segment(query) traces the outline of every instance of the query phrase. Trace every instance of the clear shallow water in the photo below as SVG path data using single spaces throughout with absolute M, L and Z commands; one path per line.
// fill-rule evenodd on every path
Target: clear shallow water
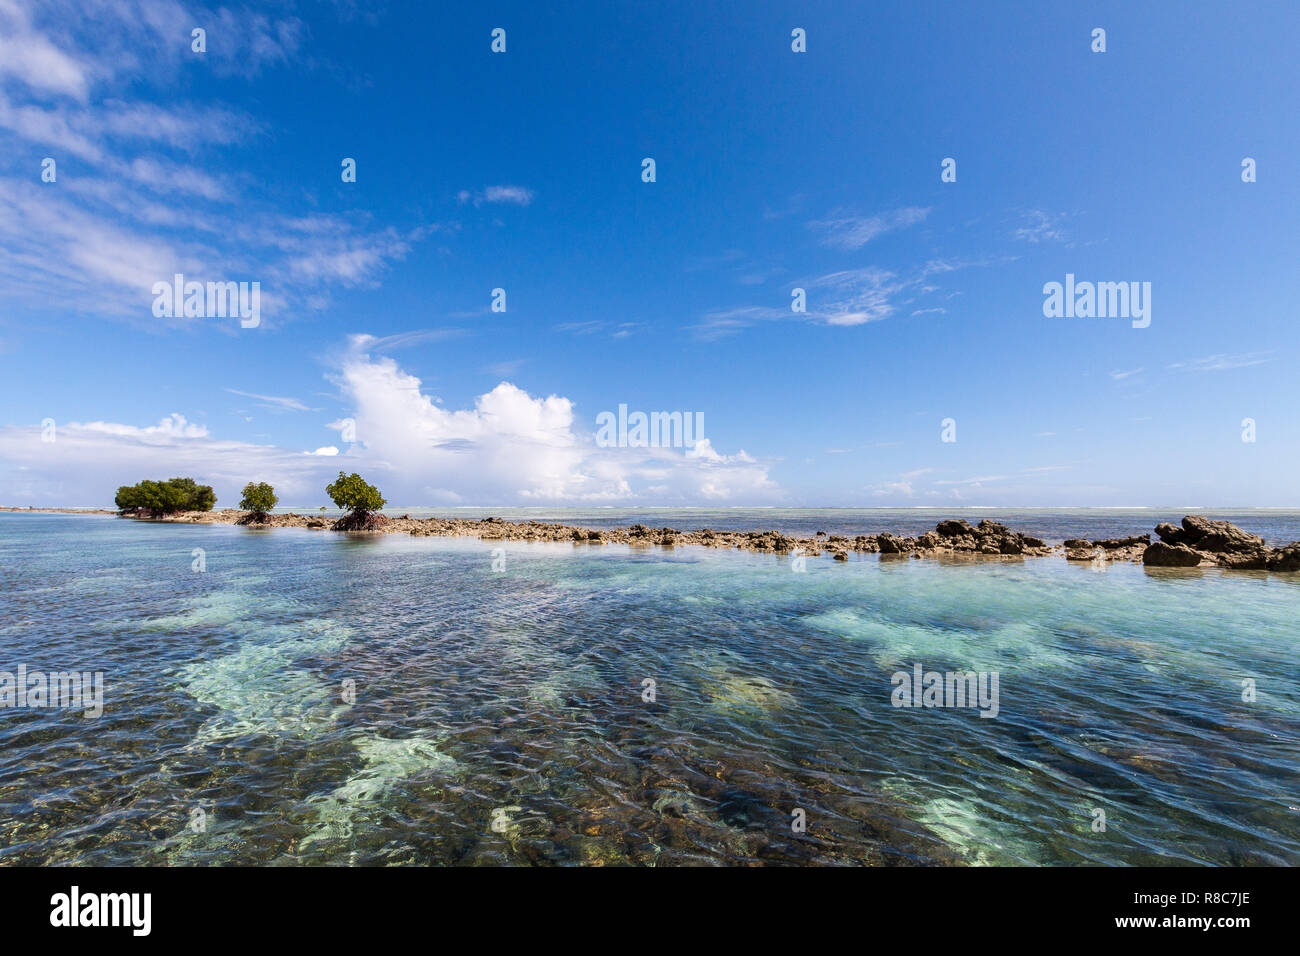
M 107 517 L 0 515 L 0 670 L 104 670 L 105 714 L 94 721 L 68 710 L 0 709 L 0 863 L 177 864 L 244 863 L 994 863 L 1300 863 L 1300 670 L 1296 664 L 1300 576 L 1071 565 L 1060 559 L 960 564 L 854 556 L 846 565 L 812 558 L 798 575 L 788 559 L 745 553 L 508 543 L 503 572 L 492 571 L 494 542 L 137 523 Z M 912 666 L 1000 672 L 999 716 L 985 720 L 973 709 L 894 709 L 890 674 Z M 1242 678 L 1257 680 L 1258 702 L 1241 701 Z M 791 833 L 793 809 L 806 810 L 808 832 Z M 657 681 L 657 702 L 642 702 L 643 679 Z M 191 571 L 194 547 L 205 549 L 207 572 Z M 1107 831 L 1093 832 L 1094 809 L 1106 811 Z M 206 814 L 206 831 L 189 826 L 196 807 Z M 355 704 L 343 700 L 344 681 L 356 681 Z

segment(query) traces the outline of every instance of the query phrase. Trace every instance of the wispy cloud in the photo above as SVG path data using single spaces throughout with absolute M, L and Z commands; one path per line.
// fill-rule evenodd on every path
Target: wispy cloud
M 443 341 L 469 334 L 462 328 L 429 328 L 379 337 L 366 337 L 366 348 L 372 352 L 387 353 L 434 342 Z
M 438 225 L 374 228 L 365 216 L 283 215 L 279 193 L 259 194 L 256 181 L 229 173 L 228 148 L 245 146 L 262 135 L 263 125 L 243 112 L 215 102 L 198 105 L 171 97 L 177 74 L 199 63 L 209 73 L 250 76 L 296 59 L 306 33 L 300 20 L 234 4 L 211 10 L 167 0 L 142 0 L 122 4 L 0 0 L 0 150 L 33 153 L 30 144 L 58 159 L 58 180 L 47 184 L 29 176 L 0 177 L 0 280 L 8 297 L 46 305 L 54 288 L 70 309 L 151 323 L 152 286 L 180 272 L 197 281 L 258 281 L 261 286 L 262 314 L 269 324 L 328 306 L 333 287 L 369 287 Z M 197 25 L 206 29 L 207 52 L 191 51 L 190 32 Z
M 635 322 L 628 322 L 614 323 L 601 320 L 585 320 L 557 324 L 553 329 L 557 332 L 582 336 L 605 334 L 612 338 L 619 339 L 626 338 L 636 333 L 642 324 Z
M 1069 238 L 1061 225 L 1065 218 L 1064 214 L 1050 214 L 1042 210 L 1034 209 L 1023 214 L 1021 225 L 1013 231 L 1013 238 L 1035 244 L 1053 242 L 1065 242 Z
M 872 268 L 842 271 L 822 276 L 811 283 L 811 288 L 818 296 L 815 312 L 826 324 L 837 326 L 853 326 L 888 318 L 897 308 L 891 299 L 909 285 L 887 270 Z
M 856 326 L 889 318 L 919 298 L 941 292 L 933 279 L 964 268 L 994 264 L 989 260 L 973 261 L 933 259 L 904 276 L 875 266 L 829 273 L 809 279 L 797 280 L 792 284 L 807 291 L 806 313 L 793 313 L 789 306 L 745 306 L 714 310 L 706 314 L 692 328 L 697 336 L 706 340 L 716 340 L 761 322 L 793 319 L 834 326 Z M 941 308 L 925 308 L 912 311 L 912 316 L 946 312 Z
M 1114 370 L 1109 373 L 1110 377 L 1115 380 L 1123 380 L 1142 373 L 1145 369 L 1140 367 L 1135 369 L 1125 370 Z
M 498 185 L 488 186 L 479 191 L 461 190 L 457 197 L 459 202 L 463 204 L 468 203 L 479 206 L 485 203 L 494 204 L 509 204 L 521 206 L 529 206 L 534 198 L 534 191 L 521 186 L 507 185 Z
M 880 235 L 916 224 L 924 220 L 930 211 L 928 207 L 906 207 L 869 217 L 839 216 L 809 222 L 808 227 L 822 234 L 822 242 L 827 245 L 848 250 L 859 249 Z
M 952 486 L 975 485 L 1009 480 L 1011 476 L 1005 475 L 982 475 L 963 479 L 937 480 L 933 484 L 940 486 Z
M 263 406 L 278 409 L 296 411 L 309 411 L 314 410 L 295 398 L 271 396 L 247 392 L 230 388 L 225 388 L 229 393 L 256 400 Z
M 1260 365 L 1272 361 L 1273 350 L 1259 352 L 1241 353 L 1221 353 L 1201 358 L 1193 359 L 1168 365 L 1167 369 L 1200 372 L 1223 371 Z

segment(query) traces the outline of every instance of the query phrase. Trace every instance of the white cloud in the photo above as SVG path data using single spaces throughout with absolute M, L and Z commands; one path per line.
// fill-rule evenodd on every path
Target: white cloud
M 222 504 L 231 504 L 247 481 L 270 481 L 285 501 L 313 502 L 339 467 L 364 474 L 396 505 L 584 503 L 669 504 L 712 502 L 746 505 L 775 503 L 784 497 L 763 463 L 743 451 L 724 455 L 706 438 L 692 449 L 599 447 L 594 442 L 595 420 L 579 422 L 572 401 L 562 396 L 534 396 L 504 381 L 463 409 L 445 409 L 427 394 L 420 379 L 403 371 L 391 357 L 371 355 L 372 336 L 354 336 L 333 375 L 351 409 L 357 440 L 344 452 L 331 445 L 307 452 L 219 439 L 176 412 L 150 427 L 102 422 L 58 425 L 56 442 L 41 442 L 40 426 L 0 426 L 0 501 L 107 505 L 118 485 L 182 474 L 213 485 Z
M 536 397 L 505 381 L 477 399 L 473 408 L 454 410 L 440 407 L 424 392 L 421 380 L 402 371 L 391 358 L 370 356 L 371 336 L 355 337 L 338 373 L 339 382 L 353 408 L 360 457 L 381 461 L 414 486 L 415 501 L 504 503 L 643 501 L 650 497 L 664 501 L 726 500 L 748 503 L 778 499 L 780 490 L 768 479 L 767 468 L 742 451 L 732 456 L 720 454 L 707 439 L 688 450 L 600 448 L 593 443 L 594 416 L 590 428 L 579 427 L 571 400 L 560 396 Z
M 57 424 L 54 442 L 43 442 L 40 426 L 0 426 L 0 501 L 15 503 L 110 507 L 117 487 L 143 480 L 187 476 L 215 487 L 220 507 L 235 506 L 241 488 L 249 481 L 269 481 L 287 503 L 295 499 L 307 502 L 323 500 L 323 488 L 337 469 L 322 460 L 269 446 L 215 439 L 205 427 L 187 422 L 182 415 L 172 414 L 155 426 L 142 427 L 106 422 Z
M 264 395 L 242 391 L 237 389 L 225 388 L 227 392 L 244 397 L 255 399 L 267 407 L 296 411 L 310 411 L 311 409 L 299 400 L 289 397 L 281 397 Z
M 796 280 L 791 285 L 806 289 L 806 313 L 793 313 L 789 306 L 748 306 L 715 310 L 705 314 L 693 329 L 700 338 L 713 340 L 735 333 L 760 322 L 794 319 L 834 326 L 853 327 L 889 318 L 898 312 L 900 306 L 913 304 L 921 297 L 941 291 L 930 279 L 964 268 L 996 264 L 988 259 L 963 261 L 930 260 L 904 276 L 876 267 L 842 270 L 816 277 Z M 916 310 L 913 315 L 946 311 L 940 308 Z
M 1223 353 L 1171 364 L 1166 368 L 1203 372 L 1223 371 L 1260 365 L 1272 361 L 1272 351 L 1246 353 Z
M 86 66 L 60 48 L 33 26 L 30 12 L 25 5 L 14 0 L 6 0 L 0 4 L 0 75 L 11 77 L 40 92 L 64 95 L 79 100 L 85 100 L 90 87 Z
M 1041 210 L 1030 210 L 1023 216 L 1022 223 L 1013 233 L 1013 238 L 1036 244 L 1048 242 L 1064 242 L 1069 238 L 1059 224 L 1065 219 L 1063 214 L 1051 215 Z
M 508 185 L 486 186 L 482 191 L 461 190 L 457 197 L 460 203 L 473 203 L 476 207 L 485 203 L 498 204 L 510 204 L 522 206 L 530 205 L 534 197 L 534 191 L 521 186 Z
M 843 216 L 810 222 L 808 227 L 822 233 L 824 244 L 848 250 L 857 250 L 882 234 L 919 223 L 925 219 L 931 209 L 922 207 L 906 207 L 870 217 Z
M 895 312 L 897 306 L 890 300 L 907 286 L 893 273 L 875 267 L 837 272 L 823 276 L 812 283 L 812 287 L 818 294 L 815 312 L 827 325 L 842 326 L 854 326 L 887 318 Z
M 139 427 L 103 422 L 69 423 L 68 428 L 107 435 L 126 437 L 143 441 L 163 440 L 175 438 L 206 438 L 209 432 L 205 426 L 189 423 L 184 415 L 176 412 L 160 420 L 157 426 Z
M 59 289 L 61 307 L 151 325 L 152 285 L 179 272 L 199 281 L 258 281 L 261 286 L 261 315 L 267 326 L 326 306 L 335 287 L 373 287 L 388 267 L 438 226 L 375 229 L 364 211 L 344 216 L 284 216 L 274 204 L 284 196 L 232 171 L 223 150 L 263 134 L 257 119 L 218 103 L 198 105 L 170 98 L 178 74 L 200 61 L 190 49 L 190 29 L 197 24 L 206 28 L 208 48 L 201 58 L 204 73 L 252 75 L 295 58 L 304 34 L 297 18 L 269 16 L 253 8 L 229 4 L 212 11 L 171 0 L 137 0 L 125 3 L 0 0 L 0 148 L 58 159 L 58 183 L 41 183 L 34 174 L 0 178 L 0 287 L 5 298 L 48 309 L 52 289 Z M 532 194 L 516 187 L 491 187 L 491 202 L 525 202 Z

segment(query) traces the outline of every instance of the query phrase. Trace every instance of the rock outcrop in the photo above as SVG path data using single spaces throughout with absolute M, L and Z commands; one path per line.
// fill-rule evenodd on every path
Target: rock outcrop
M 1275 549 L 1270 553 L 1268 561 L 1268 569 L 1274 571 L 1291 572 L 1300 571 L 1300 540 L 1284 547 Z
M 1147 548 L 1142 558 L 1145 564 L 1157 566 L 1192 566 L 1190 555 L 1198 557 L 1196 564 L 1205 563 L 1231 570 L 1258 570 L 1291 571 L 1300 570 L 1300 541 L 1280 548 L 1269 548 L 1264 540 L 1228 522 L 1209 519 L 1199 515 L 1188 515 L 1182 519 L 1180 527 L 1166 522 L 1158 525 L 1155 530 L 1161 540 Z
M 270 514 L 257 527 L 293 527 L 379 533 L 406 533 L 417 536 L 473 537 L 494 541 L 566 542 L 576 546 L 625 545 L 670 547 L 697 546 L 753 551 L 783 557 L 829 555 L 834 561 L 847 562 L 851 554 L 873 554 L 916 558 L 946 556 L 998 559 L 1044 556 L 1061 552 L 1040 539 L 987 519 L 974 526 L 964 519 L 940 520 L 934 529 L 913 537 L 886 532 L 851 537 L 824 532 L 806 537 L 791 536 L 775 530 L 741 531 L 655 529 L 639 523 L 625 528 L 596 529 L 535 521 L 508 521 L 494 516 L 482 519 L 390 517 L 376 512 L 359 525 L 347 519 L 327 519 L 324 515 Z M 1226 522 L 1190 515 L 1178 526 L 1166 523 L 1155 528 L 1160 540 L 1152 542 L 1149 534 L 1099 540 L 1067 539 L 1063 552 L 1070 560 L 1139 560 L 1149 566 L 1192 567 L 1203 564 L 1241 570 L 1300 571 L 1300 542 L 1270 550 L 1262 539 Z M 247 523 L 249 513 L 228 509 L 208 512 L 186 512 L 156 520 L 174 523 Z
M 1197 554 L 1199 558 L 1225 568 L 1237 570 L 1268 570 L 1271 553 L 1264 540 L 1226 521 L 1217 521 L 1198 515 L 1188 515 L 1181 520 L 1181 527 L 1168 523 L 1160 523 L 1155 530 L 1160 539 L 1160 549 L 1154 543 L 1143 556 L 1144 564 L 1171 566 L 1193 566 L 1185 563 L 1169 563 L 1174 561 L 1185 562 L 1191 559 L 1181 552 L 1176 555 L 1172 549 L 1186 549 Z
M 1143 553 L 1142 560 L 1144 565 L 1163 567 L 1195 567 L 1201 564 L 1202 554 L 1184 544 L 1172 544 L 1161 541 L 1157 541 L 1148 546 Z
M 1123 538 L 1101 539 L 1093 541 L 1085 539 L 1069 539 L 1064 542 L 1067 560 L 1090 561 L 1100 558 L 1109 561 L 1137 561 L 1142 559 L 1145 549 L 1150 543 L 1150 533 Z

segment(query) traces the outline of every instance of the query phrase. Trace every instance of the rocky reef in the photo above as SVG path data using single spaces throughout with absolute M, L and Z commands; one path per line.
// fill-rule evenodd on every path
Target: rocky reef
M 1090 541 L 1086 539 L 1067 539 L 1064 543 L 1067 560 L 1090 561 L 1099 558 L 1109 561 L 1139 561 L 1150 543 L 1150 533 L 1130 537 Z
M 1154 529 L 1160 539 L 1145 549 L 1141 559 L 1146 566 L 1193 567 L 1208 565 L 1237 570 L 1300 571 L 1300 541 L 1278 548 L 1269 548 L 1262 538 L 1245 531 L 1227 521 L 1217 521 L 1197 515 L 1188 515 L 1181 520 L 1181 527 L 1162 522 Z
M 230 509 L 210 512 L 185 512 L 156 520 L 175 523 L 242 524 L 260 528 L 289 527 L 352 532 L 401 533 L 417 536 L 474 537 L 489 541 L 569 542 L 576 545 L 693 546 L 733 549 L 791 557 L 827 555 L 838 561 L 847 561 L 850 554 L 878 554 L 884 557 L 955 557 L 1013 559 L 1061 554 L 1073 561 L 1128 561 L 1163 567 L 1213 566 L 1242 570 L 1300 571 L 1300 542 L 1270 549 L 1262 539 L 1226 522 L 1189 514 L 1180 527 L 1164 522 L 1154 529 L 1159 540 L 1152 542 L 1150 533 L 1100 540 L 1067 539 L 1061 547 L 987 519 L 974 526 L 963 519 L 940 520 L 934 530 L 913 537 L 886 532 L 851 537 L 820 532 L 813 536 L 792 537 L 775 530 L 683 530 L 639 524 L 621 528 L 599 529 L 536 521 L 508 521 L 494 517 L 475 519 L 373 515 L 360 527 L 346 518 L 291 514 L 269 514 L 254 524 L 247 513 Z

